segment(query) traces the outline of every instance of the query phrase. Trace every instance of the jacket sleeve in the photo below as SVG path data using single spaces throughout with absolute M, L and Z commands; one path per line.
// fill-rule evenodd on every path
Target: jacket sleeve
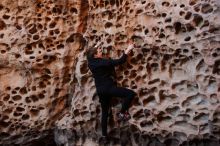
M 97 65 L 98 66 L 115 66 L 125 63 L 127 58 L 127 55 L 123 53 L 123 55 L 118 59 L 104 59 L 99 61 Z

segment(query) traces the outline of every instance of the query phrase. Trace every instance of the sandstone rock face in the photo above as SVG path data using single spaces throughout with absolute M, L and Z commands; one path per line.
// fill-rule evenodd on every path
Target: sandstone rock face
M 53 127 L 54 123 L 67 109 L 67 105 L 74 87 L 71 84 L 74 74 L 74 67 L 77 59 L 75 58 L 78 51 L 82 48 L 83 40 L 82 35 L 86 25 L 85 25 L 87 13 L 87 9 L 83 9 L 87 4 L 80 1 L 50 1 L 46 0 L 32 1 L 9 1 L 5 0 L 0 2 L 0 61 L 0 98 L 1 113 L 0 116 L 0 144 L 6 144 L 25 143 L 43 136 L 45 132 Z
M 133 39 L 136 47 L 129 57 L 127 63 L 117 68 L 117 78 L 119 86 L 127 87 L 133 89 L 137 94 L 130 111 L 132 118 L 127 124 L 117 125 L 113 120 L 109 124 L 109 132 L 112 137 L 109 145 L 170 145 L 192 145 L 189 141 L 196 139 L 209 139 L 205 143 L 211 145 L 219 145 L 220 133 L 220 10 L 220 2 L 216 0 L 183 0 L 179 1 L 153 0 L 67 0 L 46 0 L 28 1 L 24 0 L 12 1 L 2 0 L 0 4 L 0 96 L 1 113 L 0 118 L 0 144 L 7 145 L 19 144 L 24 145 L 31 145 L 31 141 L 44 138 L 50 133 L 54 131 L 55 142 L 59 145 L 98 145 L 97 141 L 100 134 L 100 106 L 91 73 L 88 69 L 85 55 L 86 49 L 94 45 L 98 42 L 103 42 L 103 48 L 112 58 L 117 58 L 126 47 L 128 39 Z M 114 115 L 120 105 L 117 101 L 112 109 Z

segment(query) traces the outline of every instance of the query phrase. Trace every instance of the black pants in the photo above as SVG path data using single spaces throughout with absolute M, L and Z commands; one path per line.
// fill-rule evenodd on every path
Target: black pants
M 105 87 L 98 87 L 97 90 L 101 105 L 102 111 L 101 123 L 102 129 L 102 134 L 103 136 L 107 136 L 107 123 L 109 114 L 109 110 L 111 102 L 112 97 L 119 97 L 123 99 L 122 105 L 121 112 L 124 112 L 128 110 L 134 97 L 136 94 L 135 92 L 129 89 L 120 87 L 111 86 L 107 86 Z

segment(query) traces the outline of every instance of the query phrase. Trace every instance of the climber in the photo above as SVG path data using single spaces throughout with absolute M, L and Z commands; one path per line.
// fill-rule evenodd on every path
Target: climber
M 101 117 L 102 135 L 103 137 L 107 137 L 107 123 L 109 114 L 109 110 L 112 96 L 113 97 L 118 97 L 122 98 L 123 102 L 122 103 L 122 107 L 119 113 L 117 113 L 117 117 L 119 121 L 126 121 L 130 119 L 131 118 L 129 112 L 128 114 L 128 110 L 134 97 L 136 94 L 135 92 L 129 89 L 121 87 L 117 87 L 114 81 L 113 71 L 115 66 L 122 64 L 126 62 L 127 56 L 133 48 L 134 48 L 133 43 L 129 43 L 128 47 L 127 48 L 123 53 L 123 54 L 119 59 L 115 59 L 105 58 L 101 47 L 99 43 L 94 47 L 90 48 L 87 52 L 88 66 L 92 73 L 95 80 L 95 84 L 101 105 L 102 113 Z

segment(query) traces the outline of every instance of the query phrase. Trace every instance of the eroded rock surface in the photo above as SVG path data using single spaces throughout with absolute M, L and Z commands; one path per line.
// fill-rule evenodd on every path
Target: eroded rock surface
M 67 109 L 68 100 L 72 98 L 70 95 L 74 88 L 71 84 L 73 77 L 73 70 L 77 59 L 75 58 L 77 53 L 82 47 L 84 43 L 82 35 L 86 25 L 81 25 L 86 22 L 87 9 L 84 9 L 86 2 L 82 5 L 81 1 L 39 1 L 6 1 L 0 1 L 0 69 L 0 100 L 1 111 L 0 118 L 0 144 L 6 144 L 25 143 L 34 139 L 44 136 L 45 131 L 53 127 L 54 123 Z
M 87 48 L 101 41 L 103 42 L 103 49 L 113 57 L 118 57 L 127 46 L 127 41 L 131 38 L 135 41 L 136 47 L 129 57 L 127 63 L 117 68 L 118 85 L 133 89 L 138 94 L 130 111 L 132 118 L 127 124 L 117 125 L 113 120 L 109 126 L 109 132 L 112 137 L 110 145 L 165 145 L 169 146 L 198 144 L 219 145 L 220 133 L 220 10 L 220 2 L 216 0 L 183 0 L 179 1 L 151 0 L 81 0 L 50 1 L 46 0 L 30 1 L 20 0 L 15 2 L 1 1 L 0 10 L 0 81 L 1 99 L 0 144 L 24 144 L 35 139 L 39 139 L 47 135 L 47 131 L 55 128 L 54 133 L 55 140 L 58 145 L 96 145 L 100 134 L 100 107 L 91 73 L 88 69 L 85 54 Z M 120 105 L 117 102 L 113 108 L 114 115 Z M 200 142 L 192 141 L 199 138 Z

